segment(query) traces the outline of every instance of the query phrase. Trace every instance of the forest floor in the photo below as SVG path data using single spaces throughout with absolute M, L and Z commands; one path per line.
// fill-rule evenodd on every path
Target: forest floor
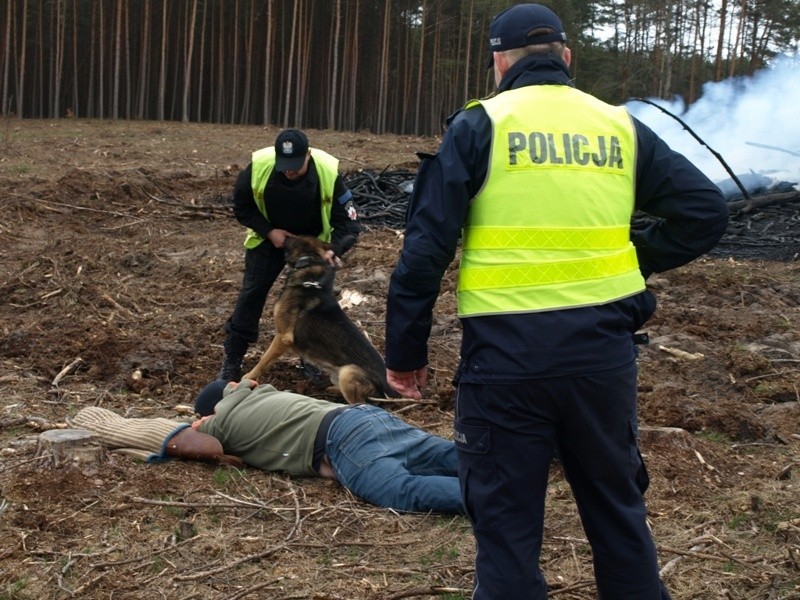
M 237 174 L 253 150 L 273 143 L 278 128 L 142 122 L 10 120 L 0 124 L 0 599 L 259 598 L 337 600 L 412 598 L 468 598 L 473 574 L 474 544 L 466 518 L 433 514 L 399 514 L 363 503 L 333 481 L 181 461 L 147 465 L 113 453 L 94 466 L 50 469 L 35 457 L 39 432 L 60 427 L 83 406 L 99 405 L 129 416 L 183 418 L 197 391 L 216 375 L 222 355 L 223 325 L 233 307 L 241 279 L 243 233 L 227 203 Z M 646 498 L 665 582 L 676 600 L 800 600 L 800 247 L 781 247 L 781 261 L 758 238 L 759 214 L 737 220 L 741 246 L 730 242 L 693 264 L 649 278 L 660 308 L 645 328 L 652 341 L 639 352 L 641 444 L 652 482 Z M 563 474 L 553 465 L 542 562 L 554 598 L 594 599 L 591 554 Z M 383 343 L 384 297 L 401 242 L 401 231 L 369 226 L 336 275 L 339 288 L 360 292 L 365 301 L 346 310 L 380 350 Z M 460 332 L 454 309 L 455 267 L 448 272 L 436 310 L 431 345 L 433 376 L 423 402 L 385 405 L 411 423 L 449 438 L 454 397 L 451 377 L 458 359 Z M 311 143 L 340 157 L 342 171 L 416 169 L 416 151 L 434 151 L 437 139 L 309 130 Z M 267 381 L 279 387 L 337 400 L 300 374 L 296 359 L 284 358 L 269 371 Z M 262 338 L 246 359 L 252 366 L 272 328 L 269 309 L 262 320 Z M 796 205 L 783 205 L 784 223 L 796 241 L 798 217 Z

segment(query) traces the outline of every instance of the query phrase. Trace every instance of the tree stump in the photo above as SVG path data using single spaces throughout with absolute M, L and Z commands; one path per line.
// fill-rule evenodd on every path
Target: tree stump
M 97 463 L 103 459 L 103 447 L 93 443 L 96 436 L 90 431 L 79 429 L 54 429 L 43 432 L 39 435 L 36 456 L 44 467 L 54 469 L 63 468 L 67 466 L 82 466 L 86 464 Z

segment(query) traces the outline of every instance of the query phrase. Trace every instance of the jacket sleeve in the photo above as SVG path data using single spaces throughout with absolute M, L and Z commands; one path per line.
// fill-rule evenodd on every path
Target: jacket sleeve
M 400 371 L 413 371 L 428 364 L 427 341 L 431 331 L 433 309 L 440 290 L 441 280 L 447 268 L 453 260 L 471 200 L 484 181 L 488 160 L 488 151 L 491 138 L 489 121 L 482 109 L 461 112 L 448 129 L 435 156 L 422 156 L 409 205 L 403 247 L 390 280 L 386 314 L 385 362 L 388 368 Z
M 331 211 L 331 225 L 333 229 L 331 236 L 331 241 L 336 256 L 342 256 L 353 247 L 361 230 L 357 209 L 352 191 L 346 186 L 340 174 L 336 180 L 334 188 L 334 199 Z
M 224 448 L 230 448 L 232 444 L 235 445 L 236 441 L 229 439 L 229 433 L 231 430 L 231 426 L 228 422 L 228 418 L 231 412 L 238 404 L 252 393 L 253 389 L 247 385 L 242 385 L 231 382 L 223 389 L 223 398 L 217 403 L 213 414 L 202 422 L 198 430 L 215 437 L 222 443 Z
M 673 150 L 646 125 L 634 118 L 639 152 L 637 162 L 636 210 L 655 218 L 640 229 L 632 231 L 631 238 L 636 248 L 641 271 L 646 279 L 652 272 L 661 272 L 681 266 L 709 251 L 716 245 L 726 230 L 729 214 L 726 202 L 718 187 L 692 163 L 681 154 Z
M 242 225 L 253 230 L 264 238 L 267 238 L 268 233 L 273 229 L 272 225 L 259 211 L 254 199 L 251 183 L 252 167 L 252 163 L 240 172 L 235 185 L 232 199 L 234 214 L 238 222 Z

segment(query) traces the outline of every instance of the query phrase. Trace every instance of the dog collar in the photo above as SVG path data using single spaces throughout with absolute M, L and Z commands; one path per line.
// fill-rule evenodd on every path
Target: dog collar
M 293 265 L 292 269 L 300 269 L 310 265 L 316 261 L 314 260 L 319 258 L 312 255 L 302 255 Z

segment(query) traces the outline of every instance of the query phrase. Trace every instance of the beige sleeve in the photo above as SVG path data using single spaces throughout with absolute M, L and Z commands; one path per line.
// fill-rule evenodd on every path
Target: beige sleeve
M 69 421 L 71 426 L 91 431 L 97 435 L 102 446 L 112 449 L 132 448 L 153 453 L 147 460 L 159 460 L 165 457 L 164 452 L 166 441 L 189 424 L 164 418 L 125 418 L 109 410 L 98 407 L 87 407 L 82 409 L 73 417 Z

